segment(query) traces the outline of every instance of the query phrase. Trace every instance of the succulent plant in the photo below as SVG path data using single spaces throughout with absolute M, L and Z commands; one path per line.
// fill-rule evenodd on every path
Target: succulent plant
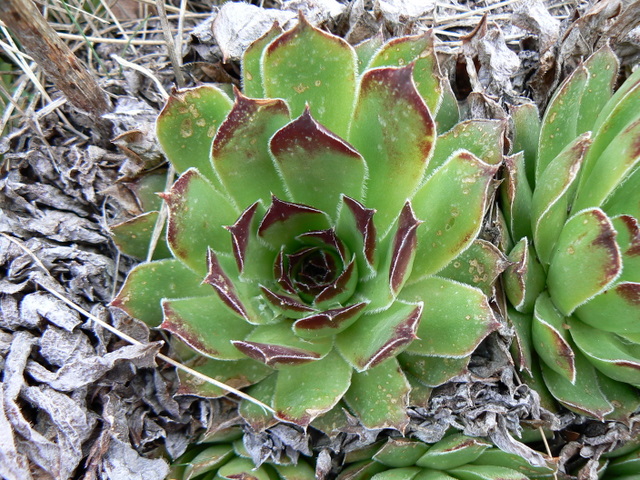
M 512 112 L 515 128 L 514 151 L 518 152 L 506 160 L 506 179 L 501 192 L 502 208 L 510 236 L 514 243 L 508 256 L 513 263 L 504 274 L 506 292 L 510 302 L 510 317 L 518 333 L 517 350 L 520 366 L 531 373 L 531 384 L 545 385 L 556 399 L 572 410 L 597 418 L 623 419 L 639 407 L 640 366 L 640 192 L 640 71 L 636 72 L 612 95 L 619 67 L 617 59 L 609 47 L 603 47 L 580 65 L 555 93 L 540 123 L 535 107 L 525 104 Z M 540 360 L 542 377 L 538 371 L 534 355 Z
M 162 197 L 168 206 L 167 242 L 173 257 L 144 263 L 133 269 L 113 304 L 139 319 L 173 333 L 200 355 L 193 361 L 199 370 L 238 389 L 253 385 L 249 393 L 274 407 L 277 418 L 306 427 L 315 418 L 335 407 L 341 399 L 366 427 L 405 429 L 410 390 L 414 401 L 426 402 L 429 389 L 465 372 L 471 353 L 499 324 L 489 303 L 495 277 L 506 267 L 505 258 L 493 244 L 478 237 L 494 188 L 493 179 L 502 161 L 503 123 L 495 121 L 458 121 L 457 105 L 447 82 L 440 77 L 431 34 L 394 39 L 382 46 L 378 36 L 354 49 L 341 39 L 315 28 L 301 17 L 296 27 L 284 33 L 276 26 L 247 49 L 243 59 L 243 92 L 236 91 L 233 102 L 225 92 L 210 84 L 174 92 L 157 120 L 157 135 L 166 155 L 181 176 Z M 211 396 L 225 395 L 221 389 L 183 377 L 182 393 Z
M 405 438 L 390 438 L 381 445 L 377 444 L 365 449 L 348 454 L 346 460 L 347 464 L 337 480 L 497 480 L 501 479 L 518 480 L 538 480 L 554 478 L 557 468 L 550 463 L 535 467 L 531 465 L 520 456 L 502 451 L 483 439 L 466 436 L 460 433 L 452 433 L 433 445 Z
M 605 455 L 606 458 L 601 459 L 601 467 L 598 471 L 598 478 L 605 480 L 638 480 L 640 477 L 640 447 L 638 437 L 628 443 L 624 446 L 613 451 Z

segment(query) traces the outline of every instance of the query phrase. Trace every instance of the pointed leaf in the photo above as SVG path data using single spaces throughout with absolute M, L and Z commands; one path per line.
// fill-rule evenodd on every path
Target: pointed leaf
M 277 417 L 283 421 L 293 423 L 306 428 L 314 418 L 330 410 L 343 396 L 350 386 L 352 369 L 337 353 L 332 352 L 321 360 L 300 366 L 279 368 L 274 398 L 274 407 L 277 413 Z
M 189 480 L 194 477 L 210 472 L 214 472 L 222 465 L 233 456 L 233 449 L 228 445 L 213 445 L 200 452 L 196 457 L 189 461 L 182 477 L 185 480 Z
M 261 62 L 264 51 L 269 44 L 284 31 L 275 21 L 270 30 L 252 43 L 245 51 L 242 58 L 242 73 L 243 91 L 248 97 L 259 98 L 267 97 L 264 90 L 261 68 Z
M 174 91 L 159 116 L 157 122 L 157 136 L 164 152 L 179 174 L 192 167 L 196 168 L 210 181 L 217 187 L 220 185 L 213 171 L 210 159 L 211 147 L 216 131 L 231 109 L 233 103 L 224 92 L 211 85 L 204 85 L 194 88 Z
M 468 465 L 470 466 L 459 467 L 451 470 L 450 473 L 460 480 L 530 480 L 527 476 L 520 472 L 509 468 L 496 466 L 474 465 Z
M 260 198 L 265 206 L 273 195 L 284 197 L 285 191 L 269 153 L 268 142 L 275 132 L 290 121 L 289 110 L 285 102 L 281 100 L 257 100 L 248 98 L 236 90 L 236 99 L 231 111 L 219 128 L 212 146 L 212 159 L 214 168 L 221 182 L 240 208 L 250 205 Z
M 420 471 L 419 467 L 406 467 L 404 468 L 398 468 L 385 471 L 377 474 L 373 476 L 371 480 L 413 480 Z
M 317 310 L 303 303 L 297 295 L 289 295 L 275 292 L 263 286 L 260 287 L 264 299 L 271 304 L 274 310 L 282 314 L 288 318 L 295 319 L 301 318 L 316 312 Z
M 640 283 L 622 282 L 598 295 L 576 310 L 576 316 L 583 322 L 602 331 L 624 334 L 631 333 L 640 333 Z
M 162 320 L 161 298 L 180 298 L 190 296 L 204 296 L 212 294 L 209 286 L 202 285 L 202 276 L 196 274 L 179 261 L 174 259 L 167 259 L 138 265 L 130 272 L 122 288 L 115 299 L 111 302 L 111 306 L 122 309 L 129 315 L 142 321 L 151 327 L 157 327 Z
M 367 175 L 367 167 L 361 155 L 347 143 L 316 122 L 307 107 L 301 116 L 277 132 L 270 141 L 270 148 L 280 173 L 286 186 L 287 191 L 295 202 L 311 205 L 335 216 L 341 195 L 347 195 L 357 200 L 362 200 L 364 193 L 364 182 Z
M 234 458 L 218 470 L 216 478 L 232 480 L 238 480 L 242 479 L 247 480 L 271 480 L 271 477 L 264 467 L 256 467 L 252 460 L 245 458 Z
M 507 267 L 508 263 L 507 259 L 501 251 L 494 245 L 484 240 L 477 239 L 464 251 L 449 263 L 444 269 L 439 272 L 439 276 L 467 284 L 480 289 L 486 295 L 490 297 L 493 296 L 493 291 L 496 279 Z
M 504 277 L 503 275 L 505 291 L 511 303 L 517 311 L 525 313 L 532 313 L 535 302 L 539 295 L 545 287 L 545 275 L 542 266 L 538 260 L 536 255 L 527 238 L 523 237 L 514 248 L 509 255 L 509 260 L 512 264 L 505 270 Z
M 507 318 L 514 329 L 515 336 L 511 346 L 511 352 L 516 365 L 520 371 L 529 372 L 534 368 L 532 364 L 533 360 L 533 345 L 531 336 L 532 324 L 532 314 L 524 314 L 517 311 L 509 305 Z
M 474 461 L 488 448 L 492 446 L 491 444 L 478 438 L 474 438 L 461 434 L 453 434 L 446 437 L 430 447 L 428 451 L 419 459 L 417 460 L 416 465 L 425 468 L 432 468 L 438 470 L 448 470 L 465 465 Z
M 437 387 L 449 381 L 453 378 L 466 372 L 470 357 L 450 358 L 432 356 L 414 355 L 405 352 L 399 355 L 398 360 L 404 372 L 412 375 L 423 385 L 431 387 Z
M 623 270 L 622 275 L 618 278 L 618 282 L 640 282 L 640 225 L 637 219 L 628 215 L 622 215 L 612 219 L 612 222 L 617 232 L 616 240 L 621 250 L 623 263 Z
M 541 174 L 558 154 L 572 141 L 577 137 L 577 122 L 583 93 L 588 80 L 588 72 L 583 66 L 579 66 L 572 74 L 558 89 L 550 101 L 543 118 L 540 132 L 539 151 L 536 166 L 536 186 Z
M 159 211 L 151 211 L 135 217 L 127 221 L 109 226 L 109 230 L 118 249 L 123 254 L 134 257 L 141 260 L 146 258 L 147 256 L 153 232 L 159 215 Z M 154 251 L 153 258 L 155 260 L 170 257 L 171 254 L 165 240 L 166 228 L 163 226 L 163 231 Z
M 523 152 L 526 177 L 532 189 L 535 185 L 535 173 L 541 122 L 539 112 L 534 102 L 521 105 L 515 106 L 510 109 L 514 124 L 514 135 L 512 151 L 515 153 Z
M 301 15 L 298 24 L 292 29 L 283 34 L 269 44 L 262 57 L 262 74 L 265 93 L 269 98 L 282 98 L 286 100 L 294 117 L 300 116 L 308 103 L 319 122 L 337 135 L 344 137 L 348 129 L 356 91 L 356 79 L 357 61 L 355 51 L 342 39 L 315 28 Z
M 358 270 L 362 279 L 368 278 L 375 273 L 376 257 L 376 231 L 373 216 L 376 210 L 365 208 L 362 204 L 347 196 L 343 196 L 341 206 L 339 211 L 336 229 L 337 237 L 341 239 L 356 256 Z
M 273 197 L 271 205 L 261 222 L 258 231 L 258 235 L 269 245 L 275 250 L 279 250 L 284 246 L 290 249 L 296 244 L 296 237 L 306 232 L 325 230 L 330 228 L 330 222 L 325 213 L 315 208 L 304 205 L 281 201 L 277 197 Z
M 624 214 L 632 216 L 635 218 L 640 218 L 640 201 L 633 201 L 637 196 L 637 192 L 640 191 L 640 167 L 632 173 L 629 174 L 623 183 L 612 193 L 603 206 L 604 211 L 611 216 Z
M 433 147 L 435 132 L 435 125 L 427 107 L 417 91 L 412 78 L 412 65 L 402 68 L 380 68 L 367 71 L 363 76 L 349 140 L 363 156 L 367 162 L 369 173 L 366 205 L 377 210 L 375 220 L 380 232 L 386 232 L 402 207 L 420 182 Z
M 367 68 L 372 58 L 384 43 L 384 37 L 379 30 L 376 34 L 356 45 L 354 48 L 356 52 L 358 61 L 358 73 L 361 75 Z
M 499 326 L 486 297 L 479 289 L 450 280 L 438 277 L 428 277 L 403 289 L 400 297 L 406 302 L 424 301 L 424 314 L 418 330 L 418 339 L 413 342 L 406 351 L 412 354 L 419 355 L 462 358 L 469 356 L 487 335 L 498 328 Z
M 273 465 L 273 467 L 277 472 L 281 480 L 316 480 L 315 470 L 307 463 L 299 459 L 296 465 Z
M 592 163 L 590 174 L 580 185 L 572 211 L 578 211 L 590 207 L 601 206 L 640 164 L 640 118 L 622 131 L 611 144 L 607 147 L 599 158 Z
M 342 470 L 336 480 L 370 480 L 378 473 L 385 470 L 384 466 L 376 462 L 366 460 L 355 464 L 347 466 Z
M 313 342 L 302 340 L 294 335 L 288 322 L 283 322 L 278 324 L 259 326 L 243 341 L 234 341 L 233 345 L 247 356 L 274 368 L 285 367 L 291 365 L 297 365 L 316 361 L 326 356 L 332 349 L 332 339 L 318 339 Z
M 295 322 L 293 328 L 296 335 L 306 339 L 314 339 L 328 336 L 332 336 L 343 331 L 352 325 L 355 321 L 359 319 L 367 305 L 364 301 L 353 305 L 332 309 L 326 310 L 301 318 Z
M 352 384 L 344 399 L 348 405 L 356 414 L 358 418 L 367 429 L 374 429 L 393 428 L 403 432 L 409 422 L 406 410 L 408 406 L 408 401 L 410 386 L 400 368 L 396 359 L 390 359 L 375 367 L 360 373 L 354 372 L 352 376 Z
M 460 111 L 457 99 L 453 91 L 448 78 L 444 77 L 441 80 L 441 102 L 436 114 L 435 119 L 437 127 L 437 131 L 441 132 L 445 132 L 451 129 L 459 122 L 460 116 Z
M 408 467 L 416 465 L 416 461 L 430 448 L 425 443 L 418 441 L 410 440 L 406 438 L 389 438 L 382 448 L 377 451 L 373 457 L 374 460 L 387 466 L 395 468 L 404 467 Z
M 430 160 L 425 174 L 425 178 L 431 175 L 437 168 L 441 166 L 456 152 L 463 147 L 487 164 L 496 165 L 502 163 L 504 144 L 505 122 L 496 120 L 475 119 L 461 122 L 457 124 L 450 130 L 437 138 L 433 155 Z
M 620 274 L 622 269 L 620 252 L 615 240 L 616 233 L 608 217 L 598 208 L 580 212 L 568 220 L 561 233 L 557 243 L 557 250 L 550 264 L 547 282 L 550 295 L 558 309 L 565 315 L 570 315 L 576 308 L 606 289 Z
M 619 62 L 616 55 L 608 44 L 595 52 L 587 59 L 583 65 L 589 71 L 589 78 L 585 88 L 578 115 L 577 132 L 580 133 L 592 130 L 595 121 L 603 107 L 611 97 L 613 88 L 617 79 L 619 67 Z
M 161 328 L 176 334 L 179 338 L 201 354 L 210 357 L 223 360 L 235 360 L 245 358 L 231 343 L 232 340 L 242 340 L 255 328 L 232 313 L 217 295 L 211 296 L 196 297 L 177 299 L 166 299 L 162 301 L 164 319 Z
M 181 176 L 174 184 L 169 192 L 162 195 L 169 208 L 169 215 L 167 235 L 168 243 L 174 255 L 195 271 L 202 274 L 206 273 L 206 259 L 207 249 L 211 247 L 214 251 L 225 253 L 231 253 L 231 243 L 229 233 L 222 227 L 234 222 L 237 217 L 237 212 L 225 198 L 195 169 L 190 169 Z
M 586 133 L 573 141 L 561 152 L 539 176 L 536 189 L 533 194 L 531 206 L 531 213 L 533 225 L 533 235 L 534 243 L 538 256 L 543 264 L 549 265 L 558 238 L 567 218 L 568 207 L 571 203 L 579 171 L 586 151 L 590 143 L 590 134 Z
M 532 237 L 531 220 L 531 214 L 532 192 L 526 174 L 523 151 L 511 156 L 505 157 L 505 178 L 500 190 L 500 197 L 503 205 L 502 210 L 506 219 L 512 239 L 516 241 L 524 237 Z
M 260 406 L 245 399 L 242 399 L 238 408 L 238 413 L 247 424 L 256 432 L 261 432 L 277 424 L 278 420 L 269 412 Z M 273 399 L 277 378 L 277 374 L 274 373 L 257 383 L 246 390 L 247 394 L 267 405 L 273 405 Z M 255 364 L 263 365 L 252 360 L 247 360 L 247 362 L 251 362 Z
M 589 326 L 579 321 L 568 319 L 571 330 L 571 335 L 576 344 L 591 363 L 600 371 L 612 379 L 640 387 L 640 344 L 630 342 L 613 333 L 606 332 Z
M 453 156 L 427 180 L 414 197 L 412 204 L 417 217 L 424 220 L 418 229 L 418 248 L 414 262 L 414 267 L 409 283 L 413 283 L 421 278 L 438 272 L 463 251 L 471 245 L 480 230 L 489 194 L 489 185 L 498 168 L 483 162 L 468 152 L 460 151 Z
M 422 304 L 410 305 L 400 302 L 395 302 L 391 307 L 383 311 L 364 315 L 353 325 L 338 336 L 336 340 L 336 346 L 340 352 L 351 365 L 359 371 L 363 371 L 373 368 L 389 358 L 394 357 L 402 351 L 416 338 L 415 334 L 422 314 Z
M 407 202 L 402 210 L 398 219 L 398 226 L 393 238 L 392 251 L 389 272 L 389 281 L 392 292 L 395 296 L 400 292 L 404 284 L 410 275 L 417 245 L 416 230 L 421 223 L 415 216 L 412 210 L 410 202 Z
M 550 368 L 571 382 L 575 382 L 576 375 L 575 354 L 570 341 L 568 319 L 561 315 L 554 306 L 546 291 L 538 297 L 535 306 L 531 338 L 536 351 L 544 363 Z
M 273 373 L 273 370 L 258 362 L 248 359 L 232 361 L 222 361 L 203 358 L 190 367 L 209 377 L 224 383 L 233 388 L 240 389 L 261 381 Z M 180 379 L 180 387 L 176 395 L 191 395 L 203 398 L 218 398 L 226 396 L 229 392 L 208 382 L 204 382 L 190 374 L 178 370 L 178 375 Z

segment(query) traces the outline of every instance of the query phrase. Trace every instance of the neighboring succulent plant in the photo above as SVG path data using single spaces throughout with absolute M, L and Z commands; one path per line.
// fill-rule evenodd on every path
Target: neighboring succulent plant
M 640 452 L 639 439 L 636 438 L 624 446 L 610 453 L 605 455 L 606 459 L 601 460 L 602 466 L 599 470 L 598 474 L 598 478 L 604 480 L 640 480 Z
M 554 478 L 557 468 L 551 464 L 535 467 L 519 456 L 502 451 L 483 439 L 469 437 L 457 432 L 432 445 L 404 438 L 390 438 L 382 446 L 378 444 L 363 450 L 350 453 L 347 457 L 347 464 L 337 480 L 498 480 L 502 479 L 517 480 L 538 480 Z
M 533 373 L 532 382 L 546 385 L 553 396 L 568 408 L 596 418 L 623 419 L 639 407 L 640 362 L 640 172 L 640 70 L 636 71 L 612 96 L 619 65 L 610 47 L 604 47 L 579 66 L 554 95 L 540 124 L 535 106 L 527 105 L 516 108 L 513 114 L 515 129 L 514 151 L 519 152 L 506 160 L 506 179 L 502 189 L 502 205 L 511 238 L 516 242 L 508 257 L 514 263 L 504 274 L 506 292 L 512 306 L 509 315 L 518 332 L 518 354 L 521 367 Z M 532 346 L 542 364 L 542 379 L 537 373 L 536 361 L 532 359 Z
M 503 255 L 491 243 L 477 238 L 492 194 L 493 179 L 502 161 L 503 122 L 470 121 L 457 124 L 457 105 L 449 86 L 439 75 L 431 34 L 395 39 L 383 46 L 379 36 L 354 49 L 341 39 L 314 28 L 302 17 L 296 27 L 284 33 L 275 27 L 249 47 L 243 58 L 243 93 L 236 92 L 235 103 L 220 89 L 208 85 L 174 92 L 158 119 L 157 132 L 162 148 L 181 176 L 163 197 L 169 208 L 167 242 L 174 257 L 137 266 L 112 304 L 147 323 L 171 331 L 203 356 L 197 361 L 200 371 L 238 388 L 254 385 L 250 394 L 273 405 L 279 419 L 305 426 L 343 399 L 367 428 L 405 428 L 410 387 L 423 393 L 465 371 L 472 352 L 485 337 L 499 326 L 488 300 L 496 277 L 506 265 Z M 181 392 L 212 396 L 225 394 L 220 389 L 184 378 Z M 437 126 L 443 133 L 434 147 Z

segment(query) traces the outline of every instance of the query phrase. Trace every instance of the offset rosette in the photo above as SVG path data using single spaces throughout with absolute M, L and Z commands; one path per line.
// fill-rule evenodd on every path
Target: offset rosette
M 430 388 L 466 371 L 471 353 L 499 325 L 489 304 L 495 278 L 505 266 L 505 259 L 494 245 L 478 238 L 501 157 L 503 126 L 500 122 L 462 122 L 441 136 L 435 149 L 436 124 L 448 129 L 457 117 L 446 82 L 440 80 L 430 35 L 396 39 L 379 49 L 362 48 L 357 51 L 340 39 L 312 27 L 302 18 L 297 26 L 284 34 L 274 28 L 249 48 L 244 59 L 244 93 L 272 98 L 255 100 L 236 90 L 234 103 L 219 89 L 208 85 L 174 93 L 158 119 L 158 136 L 165 152 L 181 176 L 163 197 L 168 208 L 167 242 L 173 257 L 140 265 L 132 271 L 113 304 L 153 326 L 161 325 L 203 356 L 193 361 L 198 369 L 237 388 L 252 386 L 248 393 L 273 406 L 279 419 L 305 426 L 328 410 L 347 408 L 369 428 L 404 428 L 408 422 L 407 405 L 426 402 Z M 181 393 L 214 396 L 225 394 L 219 389 L 182 378 Z M 244 404 L 240 413 L 256 428 L 264 428 L 273 420 Z M 454 139 L 459 137 L 471 139 L 468 149 Z M 369 66 L 358 72 L 358 60 Z
M 517 352 L 522 368 L 531 372 L 534 385 L 544 383 L 554 397 L 567 407 L 589 416 L 624 420 L 640 406 L 640 279 L 640 232 L 637 219 L 640 215 L 640 73 L 636 72 L 612 95 L 618 69 L 618 61 L 610 49 L 605 47 L 594 54 L 569 77 L 554 96 L 540 125 L 535 107 L 526 104 L 514 112 L 516 150 L 523 150 L 507 160 L 507 176 L 502 193 L 503 207 L 514 245 L 509 256 L 514 264 L 505 272 L 505 286 L 512 308 L 510 316 L 518 332 Z M 542 364 L 541 378 L 532 356 L 534 351 Z

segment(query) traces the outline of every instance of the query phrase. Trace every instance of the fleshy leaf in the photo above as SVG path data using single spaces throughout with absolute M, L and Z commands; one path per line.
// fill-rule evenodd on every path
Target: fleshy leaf
M 570 319 L 569 324 L 572 337 L 576 344 L 591 363 L 600 371 L 612 379 L 640 387 L 640 344 L 634 344 L 623 339 L 616 334 L 602 331 L 584 324 L 581 322 Z
M 505 157 L 505 178 L 500 190 L 503 207 L 502 210 L 505 216 L 512 239 L 516 242 L 526 236 L 532 237 L 531 220 L 531 214 L 532 192 L 526 175 L 525 158 L 522 151 L 512 156 Z
M 421 223 L 415 216 L 412 210 L 410 202 L 407 202 L 402 210 L 398 219 L 398 226 L 393 239 L 390 267 L 389 268 L 389 283 L 394 296 L 401 290 L 411 272 L 413 261 L 415 256 L 417 243 L 416 230 Z
M 594 123 L 603 107 L 611 97 L 613 88 L 617 79 L 619 67 L 619 62 L 616 55 L 608 44 L 595 52 L 585 61 L 584 66 L 589 71 L 589 77 L 582 97 L 578 115 L 577 128 L 577 133 L 581 133 L 592 130 Z
M 422 312 L 422 304 L 411 305 L 400 302 L 395 302 L 387 310 L 362 316 L 355 324 L 340 334 L 336 340 L 336 346 L 340 352 L 357 371 L 364 371 L 372 368 L 403 351 L 416 337 L 415 333 L 418 327 Z
M 271 477 L 264 467 L 256 467 L 252 460 L 245 458 L 234 458 L 223 466 L 218 470 L 216 478 L 228 480 L 238 480 L 242 479 L 251 480 L 271 480 Z
M 504 143 L 505 122 L 496 120 L 475 119 L 461 122 L 457 124 L 450 130 L 437 138 L 433 155 L 429 162 L 425 175 L 427 177 L 443 164 L 457 151 L 462 147 L 466 149 L 487 164 L 496 165 L 502 163 Z
M 493 291 L 496 279 L 507 267 L 508 263 L 507 259 L 501 251 L 495 246 L 489 242 L 477 239 L 464 251 L 449 263 L 444 269 L 439 272 L 439 276 L 467 284 L 480 289 L 486 295 L 490 297 L 493 296 Z
M 469 357 L 454 358 L 414 355 L 405 352 L 399 355 L 398 360 L 404 372 L 412 375 L 423 385 L 431 387 L 437 387 L 447 382 L 453 378 L 466 372 L 469 361 Z
M 162 300 L 162 305 L 164 317 L 162 328 L 175 334 L 191 347 L 200 353 L 209 357 L 225 360 L 237 360 L 245 357 L 231 344 L 232 340 L 244 339 L 252 331 L 254 327 L 230 312 L 228 308 L 217 295 L 209 296 Z
M 214 168 L 220 180 L 236 203 L 242 208 L 260 199 L 266 206 L 272 195 L 284 197 L 285 192 L 270 155 L 268 147 L 269 140 L 275 132 L 290 121 L 289 110 L 285 102 L 281 100 L 263 100 L 251 99 L 236 90 L 236 99 L 231 111 L 219 128 L 212 145 L 212 159 Z
M 332 339 L 318 339 L 313 342 L 306 341 L 298 338 L 292 334 L 290 325 L 287 321 L 278 324 L 258 326 L 244 341 L 234 341 L 233 345 L 249 357 L 275 368 L 302 364 L 316 361 L 326 356 L 332 350 Z
M 499 326 L 486 297 L 479 289 L 440 277 L 428 277 L 403 289 L 399 298 L 408 302 L 424 301 L 423 317 L 417 332 L 418 338 L 406 350 L 409 354 L 446 357 L 465 357 L 470 355 L 484 338 Z
M 239 406 L 238 411 L 243 420 L 249 424 L 254 431 L 261 432 L 279 422 L 272 414 L 260 406 L 245 399 L 242 399 Z M 246 390 L 247 394 L 267 405 L 272 405 L 274 396 L 277 376 L 272 370 L 273 374 Z M 263 368 L 269 368 L 262 364 L 251 360 L 246 361 L 263 366 Z
M 420 469 L 417 467 L 406 467 L 402 468 L 397 468 L 381 472 L 373 476 L 371 480 L 415 480 L 416 475 L 420 473 Z
M 262 73 L 264 88 L 267 97 L 285 99 L 290 107 L 292 116 L 300 116 L 308 103 L 319 122 L 337 135 L 344 137 L 348 130 L 356 92 L 356 82 L 357 60 L 355 52 L 344 40 L 314 27 L 301 15 L 297 25 L 270 43 L 262 57 Z
M 321 360 L 300 366 L 279 368 L 273 404 L 278 418 L 284 421 L 307 427 L 314 418 L 330 410 L 343 396 L 351 384 L 352 369 L 337 353 L 332 352 Z
M 511 264 L 506 270 L 503 277 L 505 290 L 510 302 L 518 312 L 529 313 L 533 311 L 534 304 L 538 296 L 545 287 L 545 275 L 542 266 L 538 260 L 533 249 L 530 245 L 527 237 L 523 237 L 516 245 L 509 255 L 509 260 Z
M 159 212 L 155 211 L 151 211 L 135 217 L 124 222 L 109 226 L 110 233 L 112 234 L 114 242 L 122 254 L 141 259 L 146 259 L 153 232 L 158 218 Z M 171 256 L 169 249 L 164 239 L 165 235 L 161 234 L 159 241 L 154 251 L 153 259 L 157 260 Z M 163 226 L 163 234 L 167 230 Z
M 211 147 L 216 131 L 231 109 L 233 103 L 222 90 L 210 85 L 204 85 L 190 89 L 174 91 L 159 116 L 157 122 L 157 136 L 164 152 L 175 168 L 177 172 L 181 173 L 192 167 L 196 168 L 210 181 L 217 187 L 220 185 L 213 171 L 210 159 Z
M 375 454 L 373 457 L 374 460 L 387 466 L 396 468 L 414 466 L 416 462 L 429 448 L 425 443 L 404 438 L 395 438 L 391 437 L 387 441 Z
M 450 470 L 450 473 L 460 480 L 529 480 L 529 477 L 518 471 L 506 467 L 479 465 L 471 465 L 455 468 Z
M 293 328 L 296 335 L 306 339 L 313 339 L 327 336 L 331 336 L 343 331 L 353 324 L 359 318 L 367 305 L 364 301 L 353 305 L 332 309 L 326 310 L 301 318 L 295 322 Z
M 599 207 L 607 200 L 620 184 L 624 182 L 631 172 L 637 169 L 640 164 L 640 145 L 638 141 L 640 134 L 640 118 L 617 135 L 615 140 L 606 148 L 602 154 L 593 164 L 589 175 L 580 185 L 572 211 L 578 211 L 590 207 Z M 633 202 L 629 198 L 629 203 Z
M 453 156 L 427 180 L 414 197 L 412 204 L 417 217 L 425 220 L 418 229 L 418 247 L 409 283 L 438 272 L 463 251 L 474 241 L 480 229 L 489 195 L 489 185 L 499 166 L 486 164 L 468 152 L 460 151 Z
M 536 302 L 532 326 L 532 341 L 537 353 L 547 366 L 571 382 L 575 382 L 576 377 L 575 356 L 570 340 L 568 320 L 557 311 L 546 292 L 539 296 Z
M 228 260 L 224 257 L 220 258 L 210 248 L 207 253 L 207 260 L 208 272 L 203 282 L 212 286 L 220 298 L 229 309 L 233 313 L 248 322 L 253 323 L 256 321 L 251 319 L 255 317 L 251 310 L 251 306 L 241 298 L 242 294 L 238 290 L 230 278 L 228 272 L 231 271 L 228 264 Z
M 219 253 L 231 253 L 231 245 L 229 234 L 222 226 L 233 223 L 237 216 L 237 212 L 225 198 L 195 169 L 189 169 L 174 184 L 168 193 L 162 195 L 169 208 L 169 217 L 167 235 L 168 243 L 175 257 L 179 259 L 195 271 L 204 275 L 206 271 L 206 256 L 208 247 Z
M 615 239 L 616 233 L 610 220 L 601 209 L 592 209 L 580 212 L 568 220 L 561 233 L 557 243 L 557 250 L 552 259 L 548 274 L 547 283 L 550 295 L 558 309 L 565 315 L 570 315 L 576 308 L 606 289 L 620 275 L 622 268 L 620 251 Z
M 266 97 L 264 89 L 261 68 L 261 62 L 263 53 L 266 47 L 277 37 L 283 32 L 282 28 L 275 21 L 272 28 L 259 38 L 252 43 L 245 51 L 242 58 L 242 72 L 243 92 L 249 97 L 258 98 L 262 98 Z
M 515 153 L 524 152 L 524 160 L 526 177 L 532 189 L 535 185 L 535 172 L 541 123 L 538 109 L 534 103 L 529 103 L 512 107 L 511 112 L 514 124 L 514 135 L 512 151 Z
M 579 66 L 572 74 L 558 89 L 550 101 L 543 118 L 541 127 L 538 156 L 536 166 L 536 186 L 541 174 L 553 160 L 565 147 L 577 137 L 577 122 L 583 93 L 588 80 L 588 72 L 583 66 Z
M 386 232 L 405 203 L 420 182 L 433 148 L 435 133 L 435 125 L 427 107 L 417 91 L 412 78 L 412 65 L 401 68 L 380 68 L 367 71 L 362 79 L 360 92 L 355 111 L 349 140 L 365 159 L 369 169 L 369 176 L 367 186 L 367 206 L 377 210 L 375 221 L 380 232 Z
M 201 358 L 198 362 L 190 367 L 199 372 L 236 389 L 240 389 L 258 382 L 262 383 L 263 379 L 272 374 L 273 370 L 260 363 L 250 359 L 245 359 L 233 361 L 221 361 Z M 229 395 L 227 391 L 210 383 L 202 381 L 192 375 L 179 370 L 180 386 L 177 395 L 192 395 L 204 398 L 217 398 Z
M 294 202 L 312 205 L 335 217 L 342 194 L 361 201 L 364 193 L 364 182 L 367 175 L 367 167 L 362 156 L 347 143 L 316 122 L 307 107 L 301 116 L 277 132 L 270 141 L 270 148 L 289 194 Z
M 531 373 L 533 366 L 533 345 L 531 337 L 532 323 L 532 314 L 524 314 L 515 310 L 512 306 L 508 305 L 508 313 L 507 317 L 514 329 L 515 333 L 514 340 L 511 346 L 511 353 L 516 365 L 521 372 L 523 371 Z
M 465 465 L 472 462 L 478 458 L 491 444 L 478 438 L 474 438 L 461 434 L 453 434 L 446 437 L 429 448 L 429 449 L 421 458 L 416 461 L 417 466 L 439 470 L 448 470 Z
M 549 265 L 558 238 L 567 218 L 568 207 L 571 203 L 576 181 L 584 155 L 590 143 L 590 134 L 586 133 L 573 141 L 559 154 L 539 176 L 536 188 L 533 194 L 531 206 L 531 211 L 533 226 L 533 235 L 534 243 L 538 256 L 543 264 Z
M 599 330 L 623 334 L 632 333 L 640 333 L 640 283 L 622 282 L 610 289 L 595 297 L 576 310 L 577 317 L 583 322 Z
M 603 206 L 603 210 L 611 216 L 624 214 L 633 216 L 635 218 L 640 218 L 640 201 L 633 201 L 640 189 L 640 168 L 628 175 L 624 182 L 612 193 Z
M 403 432 L 409 422 L 406 410 L 408 406 L 408 401 L 410 386 L 396 360 L 392 358 L 375 367 L 360 373 L 354 372 L 352 376 L 352 384 L 344 399 L 348 405 L 355 413 L 365 427 L 371 429 L 393 428 Z
M 330 224 L 326 214 L 318 209 L 304 205 L 285 202 L 273 196 L 271 205 L 261 222 L 258 231 L 258 235 L 269 245 L 276 250 L 280 250 L 283 245 L 290 248 L 295 244 L 298 235 L 312 231 L 316 231 L 325 230 L 330 228 Z
M 303 317 L 316 312 L 316 310 L 302 302 L 299 297 L 275 292 L 263 286 L 260 287 L 264 299 L 271 304 L 275 310 L 290 318 L 295 319 Z
M 229 459 L 233 456 L 233 449 L 228 445 L 214 445 L 208 447 L 191 460 L 190 459 L 182 477 L 185 480 L 190 480 L 190 479 L 209 472 L 214 472 Z
M 376 231 L 373 216 L 376 210 L 365 208 L 362 204 L 347 196 L 343 196 L 336 229 L 337 236 L 343 241 L 356 256 L 358 270 L 362 279 L 368 278 L 375 273 L 376 257 Z
M 164 298 L 181 298 L 189 296 L 204 296 L 212 294 L 209 286 L 202 285 L 202 276 L 196 274 L 179 261 L 174 259 L 167 259 L 138 265 L 130 272 L 125 283 L 115 299 L 111 302 L 111 306 L 122 309 L 128 314 L 144 322 L 151 327 L 157 327 L 162 322 L 162 309 L 160 301 Z

